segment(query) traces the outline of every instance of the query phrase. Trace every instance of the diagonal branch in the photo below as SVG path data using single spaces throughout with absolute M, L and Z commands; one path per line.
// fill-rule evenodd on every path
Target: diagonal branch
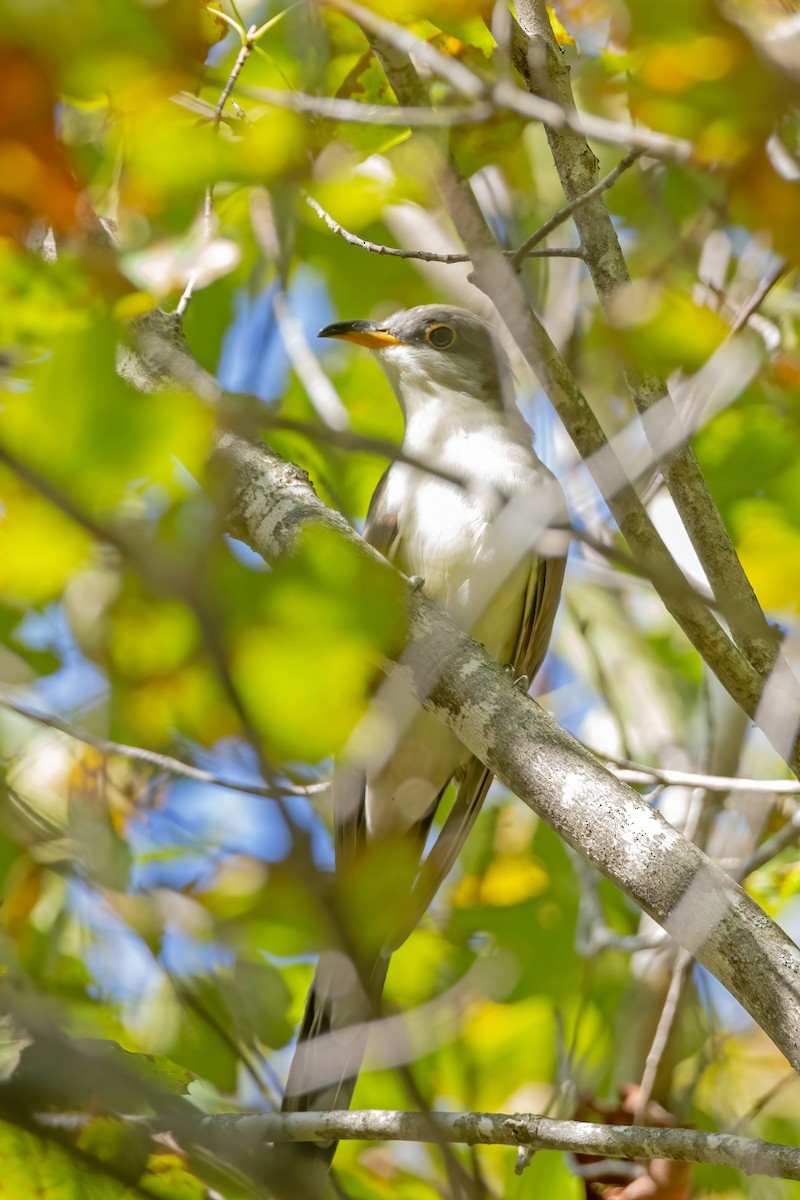
M 446 159 L 438 181 L 447 210 L 475 266 L 473 281 L 490 298 L 546 392 L 610 508 L 635 557 L 655 581 L 665 606 L 731 696 L 750 717 L 759 721 L 776 749 L 794 770 L 800 770 L 800 750 L 796 730 L 788 745 L 785 732 L 769 711 L 758 712 L 764 690 L 764 677 L 730 638 L 705 605 L 685 595 L 685 579 L 657 530 L 621 463 L 573 375 L 526 299 L 519 277 L 497 247 L 467 181 L 461 175 L 451 153 Z M 407 55 L 373 36 L 370 41 L 400 103 L 421 106 L 426 100 L 426 90 Z M 773 685 L 785 713 L 800 713 L 800 690 L 787 671 Z M 673 436 L 676 426 L 668 421 L 669 413 L 659 408 L 652 413 L 661 429 Z M 591 204 L 577 210 L 582 213 L 592 210 Z M 763 613 L 758 621 L 757 628 L 763 628 Z
M 460 740 L 511 790 L 658 922 L 737 997 L 795 1066 L 800 1066 L 800 951 L 731 878 L 620 781 L 613 777 L 545 712 L 513 686 L 506 673 L 483 650 L 419 592 L 408 597 L 411 646 L 391 677 L 457 734 Z M 275 454 L 230 435 L 222 435 L 218 452 L 235 482 L 234 529 L 269 561 L 290 549 L 303 523 L 312 519 L 335 525 L 351 540 L 363 546 L 355 533 L 320 502 L 307 482 L 294 477 L 287 493 L 285 464 Z
M 718 509 L 712 500 L 692 447 L 685 443 L 662 468 L 664 479 L 716 597 L 723 597 L 731 606 L 731 627 L 735 640 L 759 673 L 767 676 L 775 660 L 778 644 L 739 560 Z M 565 195 L 570 204 L 590 191 L 593 198 L 573 213 L 586 259 L 601 304 L 607 311 L 617 293 L 631 281 L 617 235 L 598 188 L 598 163 L 584 135 L 573 126 L 568 129 L 547 128 L 547 137 Z M 556 47 L 545 0 L 520 0 L 516 8 L 520 24 L 513 26 L 512 59 L 532 93 L 575 112 L 569 69 Z M 644 413 L 667 395 L 663 383 L 656 378 L 628 376 L 628 387 L 638 411 Z M 680 416 L 673 410 L 670 418 L 677 423 Z
M 610 172 L 586 191 L 574 196 L 519 247 L 511 256 L 511 262 L 518 267 L 523 260 L 534 253 L 534 248 L 551 232 L 565 221 L 576 214 L 580 208 L 594 201 L 615 184 L 618 178 L 642 156 L 643 151 L 634 148 Z
M 426 597 L 415 592 L 408 597 L 410 646 L 390 673 L 396 687 L 439 718 L 504 784 L 643 909 L 716 976 L 746 1008 L 795 1067 L 800 1067 L 800 950 L 727 873 L 689 842 L 557 725 L 553 719 L 513 685 L 506 672 Z M 231 486 L 231 528 L 269 562 L 291 550 L 300 531 L 311 522 L 336 530 L 367 554 L 373 554 L 341 515 L 330 510 L 318 499 L 305 474 L 267 450 L 228 432 L 218 435 L 216 454 Z M 79 511 L 70 500 L 0 449 L 12 468 L 102 541 L 112 540 L 127 553 L 133 565 L 152 575 L 153 566 L 120 533 L 112 533 Z M 143 372 L 162 369 L 163 357 L 154 359 L 154 344 L 163 341 L 167 358 L 177 352 L 175 319 L 169 314 L 151 313 L 145 323 Z

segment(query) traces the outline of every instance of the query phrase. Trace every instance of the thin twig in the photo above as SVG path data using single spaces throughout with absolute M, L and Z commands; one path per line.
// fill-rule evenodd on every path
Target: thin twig
M 240 73 L 252 50 L 249 34 L 243 38 L 242 45 L 215 107 L 212 117 L 213 130 L 218 133 L 225 104 L 233 89 Z M 209 183 L 205 188 L 203 208 L 203 247 L 208 246 L 213 236 L 213 185 Z M 179 317 L 183 318 L 192 300 L 200 274 L 198 270 L 193 270 L 190 275 L 183 293 L 176 308 Z M 216 13 L 226 20 L 231 21 L 223 12 Z M 239 31 L 238 26 L 233 22 L 235 28 Z
M 310 347 L 302 327 L 292 312 L 285 290 L 277 289 L 272 300 L 273 308 L 283 344 L 290 362 L 308 397 L 321 420 L 329 427 L 340 431 L 347 430 L 350 415 Z
M 213 195 L 211 185 L 206 185 L 203 208 L 203 246 L 208 246 L 213 236 Z M 198 270 L 192 270 L 183 293 L 176 308 L 177 315 L 182 319 L 186 312 L 193 297 L 200 274 Z
M 280 787 L 280 785 L 249 784 L 229 779 L 170 756 L 143 748 L 116 742 L 77 728 L 53 714 L 49 714 L 24 704 L 6 694 L 0 693 L 0 706 L 32 722 L 60 733 L 95 749 L 107 756 L 116 755 L 151 766 L 165 773 L 182 777 L 198 782 L 207 783 L 245 794 L 270 799 L 275 797 L 276 790 L 285 796 L 318 794 L 328 789 L 328 783 Z
M 235 1060 L 240 1062 L 252 1080 L 263 1099 L 271 1104 L 276 1102 L 277 1097 L 263 1076 L 258 1062 L 251 1052 L 249 1047 L 245 1047 L 225 1026 L 192 989 L 191 983 L 184 982 L 169 972 L 168 977 L 179 1000 L 198 1017 L 200 1021 L 208 1027 L 221 1044 L 227 1048 Z
M 692 955 L 684 949 L 680 949 L 676 956 L 669 986 L 650 1049 L 647 1056 L 633 1120 L 634 1125 L 642 1123 L 645 1119 L 660 1065 L 673 1027 L 683 991 L 693 960 Z
M 251 193 L 250 209 L 251 225 L 255 237 L 265 259 L 277 268 L 279 281 L 272 298 L 272 305 L 281 338 L 289 360 L 313 407 L 326 426 L 341 430 L 349 427 L 349 415 L 335 388 L 321 367 L 309 344 L 302 326 L 293 313 L 285 286 L 285 275 L 288 271 L 288 265 L 282 270 L 282 253 L 275 216 L 269 194 L 266 189 L 258 188 Z
M 241 71 L 252 51 L 252 45 L 250 39 L 251 29 L 244 40 L 215 108 L 212 121 L 214 128 L 218 129 L 225 104 L 231 93 Z
M 711 792 L 757 792 L 769 797 L 777 795 L 795 796 L 800 794 L 800 782 L 793 780 L 776 780 L 754 779 L 714 775 L 668 769 L 641 763 L 603 751 L 593 751 L 613 772 L 617 778 L 629 783 L 641 784 L 656 783 L 669 786 L 699 787 Z
M 448 265 L 468 263 L 472 261 L 467 253 L 440 253 L 421 250 L 390 247 L 361 238 L 345 229 L 312 197 L 304 191 L 302 196 L 315 213 L 323 220 L 330 230 L 349 244 L 375 254 L 409 260 L 440 263 Z M 531 251 L 526 257 L 541 258 L 584 258 L 581 249 L 577 247 L 555 247 Z M 505 251 L 506 256 L 512 258 L 516 251 Z
M 766 277 L 736 314 L 731 325 L 731 332 L 734 333 L 744 327 L 755 313 L 767 295 L 787 271 L 789 266 L 786 260 L 781 260 Z
M 271 88 L 239 85 L 240 94 L 274 107 L 344 123 L 349 123 L 397 127 L 442 128 L 467 124 L 479 124 L 490 118 L 495 111 L 490 101 L 481 101 L 467 105 L 451 105 L 435 108 L 419 106 L 375 105 L 345 98 L 320 96 L 294 91 Z
M 406 453 L 395 444 L 385 439 L 357 433 L 351 430 L 319 425 L 299 419 L 283 416 L 267 411 L 257 413 L 254 423 L 265 428 L 303 434 L 313 441 L 340 449 L 357 451 L 388 458 L 392 461 L 411 466 L 425 473 L 461 488 L 465 487 L 465 478 Z M 239 422 L 235 418 L 230 424 L 238 426 Z
M 743 1128 L 755 1119 L 774 1098 L 789 1085 L 800 1081 L 800 1077 L 797 1072 L 791 1071 L 783 1076 L 760 1096 L 743 1115 L 725 1129 L 726 1134 L 738 1135 Z
M 738 879 L 742 880 L 794 843 L 800 838 L 800 807 L 792 815 L 786 823 L 779 831 L 756 848 L 744 863 L 736 863 L 733 867 L 734 876 Z
M 532 255 L 534 247 L 556 228 L 570 217 L 579 209 L 612 187 L 619 177 L 635 163 L 645 152 L 641 149 L 633 149 L 610 172 L 593 187 L 577 196 L 561 208 L 515 251 L 511 255 L 512 264 L 517 267 L 526 258 Z

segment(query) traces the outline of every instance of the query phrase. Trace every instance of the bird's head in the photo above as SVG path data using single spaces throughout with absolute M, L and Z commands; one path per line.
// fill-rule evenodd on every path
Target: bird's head
M 361 320 L 338 322 L 324 327 L 317 336 L 337 338 L 365 346 L 376 353 L 405 411 L 428 396 L 446 391 L 475 398 L 497 411 L 507 407 L 511 377 L 508 360 L 493 331 L 487 322 L 464 309 L 443 305 L 424 305 L 395 313 L 382 321 Z

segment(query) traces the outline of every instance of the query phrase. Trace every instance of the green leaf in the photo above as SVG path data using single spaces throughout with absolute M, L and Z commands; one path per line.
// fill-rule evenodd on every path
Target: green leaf
M 150 1134 L 143 1126 L 125 1122 L 112 1118 L 96 1117 L 81 1129 L 76 1140 L 77 1147 L 92 1158 L 109 1165 L 116 1173 L 132 1180 L 139 1180 L 147 1165 L 150 1143 Z
M 116 360 L 122 330 L 109 321 L 98 321 L 91 329 L 55 339 L 44 362 L 28 370 L 29 390 L 14 392 L 7 400 L 0 418 L 0 439 L 18 458 L 74 497 L 91 514 L 102 513 L 133 497 L 145 483 L 156 483 L 171 496 L 184 496 L 189 489 L 176 470 L 177 459 L 189 473 L 201 476 L 210 446 L 211 419 L 200 400 L 181 392 L 139 393 L 117 375 Z
M 231 1035 L 229 1014 L 219 982 L 210 977 L 196 977 L 181 987 L 178 1034 L 169 1047 L 169 1060 L 187 1068 L 194 1075 L 205 1080 L 224 1093 L 233 1093 L 236 1088 L 239 1060 L 235 1038 Z
M 49 1141 L 0 1120 L 0 1200 L 79 1200 L 121 1200 L 119 1181 L 102 1173 L 102 1167 L 95 1173 L 87 1163 L 81 1162 L 54 1141 Z
M 293 1025 L 287 1018 L 291 997 L 288 989 L 277 969 L 264 961 L 239 959 L 234 965 L 231 977 L 223 976 L 223 986 L 228 1006 L 236 1029 L 251 1040 L 261 1043 L 265 1047 L 280 1048 L 290 1040 L 294 1031 Z
M 340 749 L 365 710 L 366 700 L 382 658 L 400 647 L 403 627 L 401 580 L 392 570 L 372 561 L 332 531 L 314 528 L 304 534 L 298 553 L 278 563 L 263 587 L 262 621 L 238 632 L 233 644 L 232 673 L 251 715 L 268 746 L 279 756 L 314 762 Z
M 0 517 L 0 597 L 16 608 L 27 604 L 41 606 L 59 595 L 73 574 L 89 560 L 91 543 L 88 534 L 41 496 L 24 485 L 10 471 L 0 468 L 0 488 L 3 498 L 3 511 Z

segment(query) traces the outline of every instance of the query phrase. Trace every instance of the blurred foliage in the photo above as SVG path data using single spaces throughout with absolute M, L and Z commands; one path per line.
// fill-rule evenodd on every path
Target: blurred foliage
M 286 350 L 272 302 L 279 286 L 307 341 L 333 317 L 375 317 L 430 300 L 482 304 L 463 268 L 373 255 L 335 235 L 305 202 L 304 189 L 350 233 L 378 244 L 461 250 L 436 188 L 444 150 L 472 182 L 492 230 L 511 249 L 564 203 L 542 127 L 505 111 L 441 134 L 299 114 L 266 102 L 257 89 L 291 89 L 380 108 L 396 101 L 363 33 L 347 15 L 313 4 L 184 0 L 0 0 L 0 697 L 59 714 L 92 735 L 174 756 L 211 773 L 209 782 L 179 778 L 165 766 L 101 750 L 0 707 L 0 1198 L 265 1196 L 251 1160 L 196 1153 L 121 1117 L 133 1113 L 171 1119 L 276 1105 L 316 954 L 348 934 L 368 946 L 411 866 L 397 847 L 386 845 L 333 885 L 326 772 L 363 717 L 382 661 L 400 651 L 404 630 L 399 580 L 327 531 L 309 530 L 286 560 L 267 565 L 226 534 L 226 483 L 207 465 L 221 417 L 188 387 L 133 386 L 134 322 L 158 304 L 173 310 L 191 279 L 195 291 L 183 325 L 194 358 L 232 391 L 258 396 L 254 411 L 306 421 L 312 433 L 262 431 L 272 448 L 307 470 L 320 496 L 360 525 L 385 460 L 333 447 Z M 770 619 L 788 625 L 800 610 L 800 310 L 793 271 L 800 256 L 798 74 L 783 1 L 560 0 L 550 12 L 582 107 L 614 121 L 633 121 L 693 142 L 689 164 L 643 158 L 606 195 L 635 282 L 604 315 L 579 260 L 538 259 L 523 266 L 522 282 L 609 433 L 631 419 L 625 372 L 659 374 L 677 388 L 727 347 L 732 323 L 782 257 L 787 267 L 751 325 L 761 363 L 693 439 L 712 493 Z M 417 1092 L 433 1107 L 620 1116 L 620 1090 L 639 1080 L 669 979 L 669 954 L 612 942 L 651 929 L 620 893 L 580 871 L 554 833 L 496 785 L 452 877 L 389 968 L 386 1011 L 408 1013 L 409 1066 Z M 554 647 L 537 688 L 558 719 L 597 751 L 690 770 L 713 769 L 720 753 L 745 774 L 781 775 L 777 760 L 714 699 L 713 684 L 649 586 L 576 546 Z M 675 1120 L 793 1143 L 800 1102 L 779 1053 L 701 972 L 687 990 L 655 1093 Z M 494 5 L 473 0 L 387 0 L 369 5 L 490 82 L 514 76 L 492 34 Z M 442 1162 L 434 1148 L 343 1143 L 336 1158 L 342 1192 L 362 1200 L 450 1195 Z M 576 1200 L 595 1194 L 563 1155 L 540 1152 L 519 1176 L 507 1148 L 454 1149 L 487 1196 Z M 346 346 L 325 344 L 319 354 L 356 433 L 398 442 L 403 421 L 374 360 Z M 538 448 L 568 483 L 577 523 L 614 540 L 606 507 L 569 474 L 576 461 L 522 362 L 515 361 L 524 409 L 537 426 Z M 712 852 L 734 859 L 782 828 L 792 809 L 730 796 L 707 819 Z M 708 1166 L 648 1184 L 654 1198 L 790 1196 L 790 1186 Z M 751 874 L 747 890 L 795 934 L 800 872 L 791 847 Z M 356 1106 L 417 1107 L 401 1071 L 366 1069 L 355 1094 Z M 242 49 L 236 22 L 259 31 L 225 108 L 216 109 Z M 680 823 L 690 796 L 673 787 L 651 798 Z M 669 507 L 658 510 L 671 546 L 692 573 Z M 43 1112 L 83 1114 L 77 1126 L 36 1124 Z M 596 143 L 603 173 L 625 150 Z M 445 82 L 431 81 L 436 104 L 459 101 Z M 575 245 L 572 226 L 562 225 L 552 244 Z M 613 939 L 599 951 L 589 933 Z

